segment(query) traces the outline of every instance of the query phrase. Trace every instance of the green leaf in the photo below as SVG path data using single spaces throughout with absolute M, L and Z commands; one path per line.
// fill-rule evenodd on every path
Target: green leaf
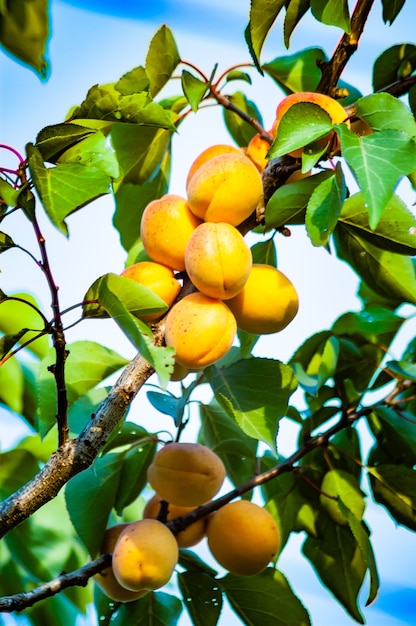
M 173 73 L 180 61 L 180 56 L 172 32 L 166 25 L 162 25 L 157 31 L 153 37 L 150 43 L 146 58 L 145 69 L 150 84 L 149 93 L 153 97 L 162 89 L 171 77 Z
M 334 323 L 332 329 L 333 333 L 339 336 L 348 336 L 366 343 L 369 342 L 378 346 L 381 345 L 388 346 L 404 322 L 404 318 L 381 306 L 372 305 L 359 312 L 349 312 L 341 315 Z
M 360 591 L 367 568 L 367 564 L 361 550 L 348 526 L 340 526 L 335 524 L 329 518 L 321 523 L 320 533 L 318 537 L 308 537 L 303 545 L 303 553 L 310 562 L 324 585 L 328 588 L 356 621 L 361 624 L 365 623 L 357 603 L 358 595 Z
M 83 306 L 83 317 L 88 318 L 104 318 L 111 315 L 102 296 L 106 294 L 105 288 L 109 288 L 128 312 L 139 318 L 144 315 L 155 313 L 161 313 L 166 310 L 166 303 L 149 288 L 132 279 L 116 274 L 109 273 L 97 278 L 87 291 L 83 299 L 85 303 Z
M 0 402 L 16 413 L 22 413 L 24 406 L 24 392 L 25 382 L 22 367 L 16 357 L 11 357 L 0 367 Z
M 367 468 L 373 493 L 375 500 L 384 506 L 398 523 L 412 530 L 416 530 L 416 491 L 415 470 L 402 465 L 397 465 L 383 464 L 376 467 L 369 467 Z
M 31 294 L 23 293 L 14 293 L 8 298 L 0 301 L 0 331 L 6 335 L 11 337 L 16 336 L 24 329 L 26 332 L 22 334 L 20 343 L 28 341 L 41 333 L 44 329 L 44 322 L 39 311 L 38 314 L 39 305 L 36 300 Z M 43 358 L 49 347 L 50 344 L 48 335 L 43 335 L 29 344 L 26 349 L 39 358 Z
M 308 203 L 305 222 L 307 232 L 313 245 L 318 246 L 324 246 L 328 244 L 329 239 L 333 232 L 339 218 L 346 195 L 346 185 L 340 164 L 338 162 L 333 176 L 326 179 L 316 187 L 311 196 Z
M 412 136 L 416 136 L 416 123 L 412 114 L 405 104 L 387 92 L 369 95 L 358 99 L 355 104 L 356 109 L 355 111 L 356 115 L 367 123 L 374 131 L 391 130 L 399 130 Z
M 248 435 L 244 433 L 231 416 L 214 401 L 207 405 L 201 404 L 199 409 L 201 424 L 201 428 L 198 437 L 199 441 L 213 450 L 220 456 L 226 468 L 228 477 L 235 486 L 244 483 L 252 477 L 255 470 L 257 455 L 258 442 Z
M 284 20 L 284 41 L 286 48 L 289 48 L 291 35 L 298 24 L 302 18 L 310 8 L 310 0 L 291 0 L 286 8 L 286 12 Z
M 229 574 L 218 581 L 233 609 L 243 623 L 253 626 L 310 626 L 311 622 L 308 613 L 289 585 L 288 581 L 280 571 L 268 568 L 256 576 L 243 577 Z
M 416 143 L 408 134 L 395 130 L 384 130 L 368 136 L 357 136 L 343 124 L 336 127 L 341 140 L 341 150 L 359 185 L 368 205 L 370 227 L 374 229 L 379 221 L 384 210 L 387 205 L 400 178 L 408 174 L 416 168 Z
M 339 345 L 338 340 L 334 337 L 330 336 L 325 342 L 321 343 L 318 350 L 312 355 L 305 369 L 299 361 L 295 361 L 293 356 L 290 363 L 300 385 L 310 394 L 315 396 L 319 390 L 328 379 L 332 378 L 336 370 L 339 351 Z
M 52 168 L 45 167 L 39 150 L 31 144 L 27 144 L 28 160 L 33 182 L 45 210 L 52 224 L 64 234 L 68 233 L 65 217 L 97 198 L 109 192 L 110 177 L 99 169 L 95 167 L 87 167 L 77 163 L 62 164 Z
M 268 202 L 266 207 L 265 220 L 266 228 L 268 229 L 281 227 L 286 224 L 293 224 L 304 223 L 304 212 L 314 190 L 324 181 L 333 176 L 333 171 L 327 170 L 301 180 L 284 184 L 275 191 Z
M 182 603 L 177 597 L 163 592 L 151 592 L 137 601 L 122 604 L 120 608 L 111 621 L 111 626 L 126 626 L 127 624 L 131 626 L 177 626 L 182 610 Z
M 380 91 L 384 88 L 402 78 L 404 78 L 412 73 L 416 66 L 416 45 L 403 43 L 391 47 L 384 51 L 376 60 L 373 67 L 373 91 Z
M 365 507 L 362 491 L 356 478 L 346 471 L 338 469 L 330 469 L 324 476 L 321 485 L 320 502 L 321 506 L 335 522 L 341 525 L 347 525 L 350 515 L 356 519 L 361 521 Z
M 32 453 L 26 450 L 16 449 L 11 451 L 0 454 L 0 496 L 2 500 L 6 498 L 15 492 L 38 473 L 39 469 L 39 463 Z
M 47 0 L 16 0 L 4 4 L 0 18 L 0 40 L 2 45 L 14 56 L 35 70 L 43 80 L 48 76 L 49 66 L 45 57 L 49 33 L 49 16 Z
M 340 503 L 341 509 L 348 519 L 348 521 L 351 531 L 354 536 L 366 562 L 370 577 L 370 586 L 366 603 L 366 607 L 375 600 L 378 594 L 379 586 L 379 577 L 375 557 L 369 536 L 370 532 L 364 523 L 355 518 L 343 505 L 341 501 Z
M 183 70 L 181 77 L 181 82 L 183 91 L 193 111 L 196 112 L 198 109 L 200 104 L 208 89 L 207 83 L 199 79 L 192 74 L 188 70 Z
M 404 5 L 406 0 L 382 0 L 383 10 L 383 19 L 385 23 L 389 23 L 391 25 L 394 21 Z
M 100 383 L 106 378 L 127 364 L 128 361 L 115 352 L 97 343 L 89 341 L 78 341 L 67 345 L 68 354 L 65 364 L 65 382 L 69 407 L 80 397 Z M 40 364 L 38 379 L 38 430 L 43 437 L 53 424 L 56 416 L 56 387 L 54 378 L 49 368 L 55 361 L 55 350 L 51 349 Z
M 161 105 L 152 101 L 146 92 L 128 95 L 120 97 L 118 112 L 120 121 L 130 123 L 168 129 L 174 132 L 176 129 L 174 122 L 176 115 L 162 107 Z
M 25 328 L 12 335 L 3 335 L 0 339 L 0 360 L 5 356 L 13 349 L 15 345 L 19 343 L 22 338 L 27 332 L 28 329 Z
M 117 160 L 113 152 L 107 144 L 107 140 L 103 133 L 99 131 L 89 135 L 63 152 L 57 160 L 57 163 L 77 163 L 89 167 L 96 168 L 106 175 L 113 179 L 119 177 L 119 168 Z
M 182 595 L 184 604 L 189 614 L 193 624 L 196 626 L 216 626 L 222 607 L 222 593 L 215 579 L 203 572 L 193 571 L 187 571 L 178 574 L 178 582 Z
M 249 18 L 249 22 L 245 30 L 245 38 L 251 55 L 258 70 L 263 74 L 260 64 L 260 55 L 266 38 L 272 26 L 279 14 L 285 4 L 285 0 L 276 0 L 272 1 L 268 0 L 251 0 Z
M 294 54 L 276 58 L 272 61 L 261 66 L 267 74 L 273 78 L 282 89 L 286 95 L 293 92 L 314 91 L 318 84 L 322 74 L 319 66 L 328 60 L 324 51 L 320 48 L 308 48 Z
M 370 228 L 368 216 L 368 210 L 364 197 L 361 193 L 357 193 L 347 199 L 344 203 L 339 221 L 348 226 L 356 234 L 379 248 L 400 254 L 412 256 L 416 254 L 416 218 L 398 196 L 393 195 L 387 205 L 375 229 Z
M 276 522 L 279 529 L 280 540 L 279 553 L 283 550 L 292 531 L 298 529 L 296 522 L 302 508 L 308 503 L 297 487 L 297 482 L 292 473 L 288 472 L 280 475 L 275 479 L 266 485 L 263 490 L 267 499 L 266 509 L 271 513 Z
M 174 366 L 174 349 L 154 345 L 154 337 L 149 327 L 142 321 L 130 313 L 125 304 L 119 297 L 118 292 L 121 277 L 111 274 L 104 276 L 105 280 L 101 281 L 98 288 L 98 298 L 99 302 L 114 320 L 127 337 L 141 354 L 155 370 L 159 378 L 162 388 L 168 383 Z
M 251 77 L 248 73 L 238 70 L 233 70 L 229 72 L 228 72 L 225 78 L 227 82 L 229 82 L 237 80 L 241 80 L 251 85 L 252 81 Z
M 301 148 L 328 134 L 332 128 L 332 122 L 329 114 L 316 104 L 308 102 L 294 103 L 285 113 L 280 120 L 275 139 L 270 149 L 269 154 L 269 158 L 277 158 L 297 149 Z
M 131 183 L 125 183 L 119 186 L 115 196 L 116 208 L 113 219 L 113 223 L 120 235 L 120 239 L 125 250 L 130 250 L 140 237 L 140 225 L 143 212 L 147 205 L 152 201 L 159 198 L 168 192 L 170 176 L 170 152 L 166 151 L 158 173 L 149 180 L 140 185 Z
M 258 264 L 267 264 L 277 268 L 277 261 L 276 246 L 274 236 L 272 236 L 267 240 L 258 242 L 251 247 L 253 263 Z
M 99 551 L 104 533 L 108 523 L 108 518 L 114 504 L 119 483 L 122 455 L 118 454 L 109 454 L 97 459 L 93 466 L 72 478 L 67 484 L 65 490 L 65 496 L 66 504 L 71 521 L 78 535 L 93 559 Z
M 120 476 L 119 483 L 114 503 L 114 507 L 117 513 L 121 515 L 124 508 L 136 500 L 139 495 L 147 484 L 147 469 L 153 459 L 157 446 L 155 436 L 151 441 L 149 436 L 140 442 L 138 441 L 124 454 L 122 464 L 120 470 Z
M 61 123 L 50 125 L 43 128 L 37 135 L 35 146 L 39 151 L 44 161 L 55 163 L 56 161 L 63 152 L 87 137 L 94 134 L 93 130 L 82 127 L 77 124 L 67 123 Z
M 347 33 L 349 33 L 351 28 L 348 4 L 348 0 L 311 0 L 311 9 L 314 16 L 317 20 L 324 24 L 338 27 Z
M 18 205 L 19 190 L 15 189 L 14 186 L 2 178 L 0 178 L 0 199 L 8 206 L 14 207 Z
M 172 131 L 161 128 L 136 124 L 114 123 L 111 133 L 111 139 L 122 173 L 124 183 L 142 184 L 147 182 L 158 173 L 164 160 L 165 155 L 169 148 L 172 135 Z
M 337 253 L 339 257 L 347 261 L 367 285 L 375 292 L 392 301 L 416 303 L 416 280 L 414 267 L 411 258 L 394 253 L 390 253 L 375 246 L 363 238 L 358 236 L 355 231 L 339 222 L 334 232 Z
M 377 441 L 377 445 L 385 454 L 392 464 L 403 465 L 411 467 L 416 464 L 416 436 L 414 423 L 407 420 L 405 416 L 397 413 L 392 409 L 388 407 L 375 407 L 373 411 L 367 416 L 367 421 L 370 429 Z
M 235 142 L 238 146 L 243 147 L 247 146 L 250 141 L 257 131 L 252 125 L 246 122 L 238 115 L 232 111 L 226 108 L 223 108 L 223 113 L 224 121 L 228 131 Z M 260 112 L 254 102 L 250 101 L 242 92 L 236 92 L 228 97 L 228 100 L 240 110 L 247 114 L 250 118 L 254 118 L 262 125 L 262 118 Z
M 93 389 L 79 397 L 71 406 L 68 412 L 68 422 L 71 434 L 76 436 L 80 434 L 99 406 L 105 399 L 110 391 L 110 387 L 99 387 Z
M 149 87 L 149 79 L 143 66 L 139 66 L 123 75 L 114 85 L 115 89 L 123 95 L 129 95 L 138 93 L 148 91 Z
M 226 400 L 224 407 L 247 435 L 265 442 L 275 451 L 276 437 L 279 419 L 286 414 L 289 397 L 296 390 L 296 382 L 292 369 L 288 366 L 275 360 L 258 358 L 252 358 L 239 361 L 227 368 L 218 369 L 213 366 L 204 371 L 220 405 Z

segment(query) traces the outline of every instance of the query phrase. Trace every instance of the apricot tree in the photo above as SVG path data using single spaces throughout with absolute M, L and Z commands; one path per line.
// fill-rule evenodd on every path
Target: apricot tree
M 27 292 L 0 292 L 1 408 L 30 428 L 31 434 L 0 454 L 0 593 L 0 612 L 23 613 L 30 625 L 73 624 L 93 604 L 98 624 L 177 624 L 184 609 L 195 625 L 214 626 L 221 621 L 222 604 L 227 599 L 240 624 L 300 626 L 312 623 L 307 610 L 296 594 L 296 579 L 289 582 L 279 569 L 279 556 L 295 532 L 303 537 L 302 551 L 326 589 L 357 623 L 365 623 L 359 597 L 368 579 L 367 605 L 376 599 L 380 582 L 364 503 L 372 500 L 408 531 L 416 530 L 416 402 L 415 339 L 410 338 L 400 355 L 392 355 L 390 345 L 405 329 L 416 302 L 415 252 L 416 220 L 407 198 L 414 192 L 416 167 L 416 45 L 400 41 L 372 61 L 372 94 L 362 94 L 348 80 L 348 60 L 359 51 L 370 11 L 380 11 L 387 29 L 410 4 L 403 0 L 357 0 L 353 8 L 346 0 L 252 0 L 248 9 L 242 65 L 205 71 L 181 57 L 180 46 L 168 25 L 162 25 L 151 39 L 144 64 L 131 68 L 113 84 L 94 85 L 66 119 L 41 129 L 22 154 L 17 146 L 1 145 L 2 154 L 15 157 L 15 167 L 0 165 L 0 251 L 30 255 L 48 289 L 51 309 L 43 309 L 28 283 Z M 359 278 L 360 309 L 343 314 L 328 328 L 300 341 L 288 362 L 257 354 L 259 336 L 283 331 L 298 312 L 296 285 L 277 266 L 278 241 L 298 228 L 307 232 L 311 247 L 323 247 L 346 263 Z M 114 224 L 126 257 L 126 270 L 100 275 L 72 306 L 64 309 L 40 215 L 55 227 L 57 237 L 67 236 L 71 216 L 106 194 L 114 198 Z M 216 456 L 227 478 L 218 495 L 208 495 L 176 515 L 173 504 L 151 491 L 154 471 L 174 474 L 177 492 L 189 490 L 184 474 L 203 485 L 210 475 L 189 462 L 171 465 L 169 441 L 180 445 L 195 424 L 198 445 Z M 43 75 L 48 32 L 47 0 L 11 0 L 0 7 L 0 42 L 11 53 Z M 231 145 L 215 145 L 183 173 L 185 197 L 168 193 L 172 150 L 191 113 L 203 119 L 206 104 L 220 107 Z M 68 342 L 69 311 L 84 325 L 112 320 L 138 353 L 132 360 L 92 340 Z M 289 54 L 291 36 L 309 12 L 322 28 L 341 29 L 342 37 L 330 56 L 319 46 Z M 250 93 L 252 76 L 259 74 L 276 85 L 276 119 L 263 124 L 260 94 Z M 283 19 L 283 40 L 288 53 L 266 62 L 262 57 L 263 46 L 278 17 Z M 156 420 L 151 432 L 141 424 L 140 399 L 144 394 L 157 413 L 170 417 L 171 431 L 163 433 Z M 34 246 L 27 249 L 13 233 L 13 215 L 23 214 L 34 234 Z M 286 458 L 279 453 L 280 431 L 289 422 L 297 431 L 297 445 Z M 184 545 L 172 539 L 198 523 L 206 524 L 197 538 Z M 362 443 L 363 428 L 372 439 L 367 451 Z M 210 392 L 207 402 L 197 399 L 202 386 Z M 156 464 L 162 449 L 169 461 L 163 467 Z

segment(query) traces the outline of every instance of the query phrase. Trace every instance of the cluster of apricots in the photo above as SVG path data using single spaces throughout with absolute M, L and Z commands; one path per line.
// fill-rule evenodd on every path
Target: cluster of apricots
M 178 562 L 180 548 L 186 548 L 196 545 L 205 537 L 210 552 L 220 565 L 232 573 L 243 576 L 253 575 L 262 571 L 277 554 L 280 546 L 279 531 L 273 518 L 267 510 L 247 500 L 236 500 L 203 517 L 198 517 L 175 535 L 165 523 L 190 513 L 211 500 L 220 490 L 226 475 L 225 467 L 217 454 L 202 444 L 174 442 L 164 445 L 156 454 L 148 470 L 148 482 L 155 492 L 145 505 L 142 519 L 134 522 L 116 524 L 107 529 L 101 549 L 101 554 L 112 553 L 112 564 L 93 578 L 108 597 L 118 602 L 128 602 L 139 598 L 154 590 L 159 589 L 169 581 Z
M 191 165 L 186 180 L 186 197 L 168 193 L 148 204 L 143 212 L 141 224 L 141 237 L 144 249 L 150 260 L 137 263 L 125 269 L 122 274 L 149 287 L 166 303 L 168 310 L 165 320 L 165 344 L 174 347 L 176 364 L 184 372 L 202 369 L 214 363 L 225 355 L 233 343 L 237 328 L 253 334 L 266 334 L 280 332 L 292 321 L 298 310 L 298 296 L 295 288 L 289 279 L 278 269 L 269 265 L 253 263 L 251 252 L 238 226 L 262 206 L 263 199 L 261 174 L 267 161 L 266 155 L 271 145 L 257 133 L 245 149 L 223 144 L 213 145 L 202 152 Z M 334 124 L 346 120 L 346 112 L 338 101 L 322 94 L 303 92 L 288 96 L 278 105 L 271 135 L 275 135 L 282 117 L 290 107 L 299 102 L 309 102 L 317 104 L 329 114 Z M 185 271 L 194 287 L 194 292 L 178 298 Z M 320 140 L 323 146 L 330 145 L 334 133 Z M 154 314 L 142 317 L 149 322 L 156 321 L 162 316 Z M 302 148 L 292 154 L 297 157 L 301 156 Z

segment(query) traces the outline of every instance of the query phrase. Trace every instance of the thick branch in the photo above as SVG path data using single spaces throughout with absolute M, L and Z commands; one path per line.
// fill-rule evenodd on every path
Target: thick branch
M 61 489 L 73 476 L 86 469 L 92 464 L 113 430 L 125 415 L 131 403 L 148 378 L 153 374 L 154 369 L 138 354 L 125 369 L 94 416 L 90 420 L 79 437 L 66 442 L 54 453 L 36 476 L 14 494 L 0 504 L 0 538 L 56 496 Z M 158 329 L 155 339 L 157 346 L 162 344 L 162 333 Z
M 322 76 L 316 91 L 322 93 L 327 94 L 333 97 L 337 97 L 337 85 L 344 69 L 353 53 L 357 50 L 359 40 L 362 34 L 366 22 L 375 0 L 357 0 L 351 19 L 351 32 L 343 35 L 338 44 L 329 62 L 323 64 L 322 69 Z

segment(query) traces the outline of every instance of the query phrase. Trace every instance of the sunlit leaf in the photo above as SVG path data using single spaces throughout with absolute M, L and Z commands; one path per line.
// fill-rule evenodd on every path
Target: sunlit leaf
M 310 8 L 310 0 L 290 0 L 290 1 L 286 8 L 286 15 L 285 13 L 283 32 L 284 30 L 284 41 L 286 48 L 289 48 L 291 35 L 298 24 L 302 18 Z
M 181 76 L 182 89 L 193 111 L 195 112 L 197 111 L 202 100 L 208 89 L 207 83 L 203 81 L 196 77 L 188 71 L 184 70 Z
M 379 91 L 398 80 L 411 74 L 416 66 L 416 46 L 412 44 L 401 43 L 393 46 L 382 52 L 375 62 L 373 68 L 373 91 Z M 391 5 L 391 0 L 384 0 Z M 393 0 L 393 2 L 399 2 L 402 0 Z
M 166 25 L 162 25 L 155 34 L 150 43 L 146 58 L 145 68 L 150 84 L 150 95 L 153 97 L 161 90 L 171 77 L 180 60 L 180 56 L 172 32 Z
M 390 94 L 386 93 L 376 93 L 358 99 L 355 104 L 357 116 L 364 120 L 374 131 L 389 130 L 399 130 L 412 136 L 416 136 L 416 123 L 412 114 L 405 104 Z
M 129 95 L 149 90 L 149 79 L 143 66 L 139 66 L 124 74 L 114 85 L 115 89 L 123 95 Z
M 394 465 L 387 464 L 374 467 L 368 467 L 371 485 L 375 500 L 387 508 L 391 515 L 398 523 L 403 525 L 412 530 L 416 530 L 416 491 L 415 470 L 403 465 Z
M 61 123 L 59 124 L 49 125 L 43 128 L 37 135 L 35 144 L 41 155 L 44 161 L 54 163 L 64 151 L 83 139 L 94 134 L 94 131 L 72 123 Z
M 10 298 L 4 299 L 0 302 L 0 331 L 6 335 L 11 337 L 15 336 L 17 341 L 24 343 L 35 337 L 40 336 L 34 341 L 30 342 L 27 346 L 27 350 L 38 357 L 43 358 L 47 351 L 50 344 L 48 334 L 40 335 L 44 329 L 44 322 L 39 309 L 39 305 L 35 298 L 31 294 L 19 293 L 9 294 Z M 23 329 L 25 329 L 25 333 L 20 334 Z
M 119 174 L 119 168 L 117 160 L 113 152 L 108 144 L 105 136 L 99 131 L 89 135 L 63 152 L 57 160 L 57 163 L 78 163 L 87 167 L 91 167 L 96 168 L 113 179 L 117 178 Z
M 261 0 L 251 0 L 249 22 L 245 31 L 245 38 L 254 63 L 261 73 L 260 58 L 261 51 L 266 38 L 274 22 L 285 4 L 285 0 L 276 0 L 272 2 Z
M 316 19 L 325 24 L 338 27 L 348 33 L 350 32 L 350 20 L 348 4 L 348 0 L 311 0 L 311 9 L 313 14 Z
M 318 246 L 323 246 L 327 244 L 339 218 L 346 195 L 346 186 L 341 167 L 338 163 L 333 176 L 325 180 L 316 187 L 309 200 L 306 213 L 305 225 L 309 236 L 313 245 Z
M 319 65 L 327 61 L 326 53 L 320 48 L 308 48 L 294 54 L 276 58 L 271 62 L 263 64 L 264 71 L 272 77 L 284 91 L 286 95 L 293 92 L 310 91 L 314 91 L 318 84 L 321 77 L 321 72 Z
M 18 200 L 19 191 L 12 185 L 8 182 L 2 178 L 0 178 L 0 198 L 6 205 L 11 206 L 17 206 Z M 0 206 L 1 210 L 3 208 Z

